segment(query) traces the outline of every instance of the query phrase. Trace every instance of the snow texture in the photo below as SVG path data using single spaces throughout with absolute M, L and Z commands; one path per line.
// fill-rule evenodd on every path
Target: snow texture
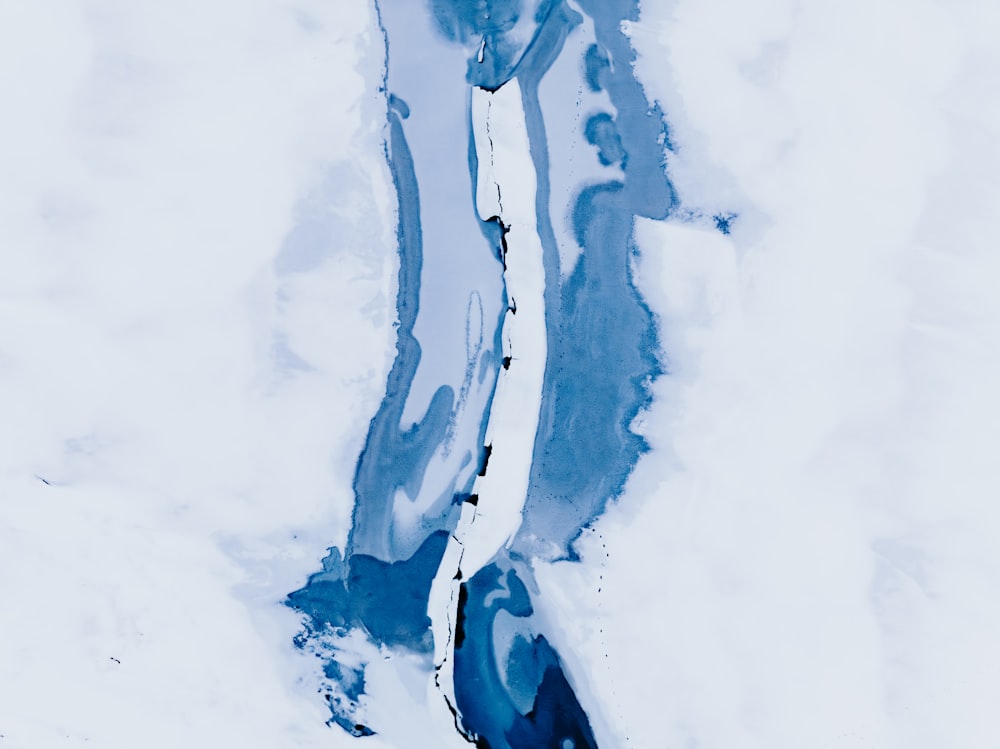
M 984 749 L 999 744 L 1000 514 L 995 501 L 1000 449 L 1000 262 L 992 227 L 1000 211 L 999 9 L 986 0 L 813 3 L 802 0 L 647 0 L 623 29 L 639 53 L 635 73 L 670 121 L 666 168 L 680 201 L 669 221 L 638 219 L 633 276 L 656 321 L 663 371 L 631 426 L 647 444 L 621 496 L 571 544 L 576 557 L 535 564 L 535 610 L 602 747 Z M 0 260 L 0 747 L 424 747 L 467 745 L 426 708 L 435 698 L 421 661 L 370 649 L 366 707 L 380 734 L 357 739 L 332 726 L 320 694 L 323 664 L 292 647 L 302 618 L 281 602 L 318 570 L 328 547 L 348 545 L 356 464 L 396 355 L 398 195 L 385 156 L 384 40 L 374 7 L 361 0 L 217 0 L 170 3 L 48 0 L 0 4 Z M 593 149 L 579 177 L 617 169 L 622 155 L 605 121 L 572 114 L 608 106 L 600 91 L 562 105 L 541 86 L 553 158 L 580 160 L 581 135 Z M 594 80 L 607 73 L 579 37 L 566 42 Z M 464 358 L 470 306 L 465 295 L 456 347 Z M 580 130 L 558 142 L 551 131 L 561 115 Z M 567 278 L 580 252 L 563 244 L 558 251 Z M 553 170 L 552 193 L 569 194 L 572 180 Z M 571 216 L 552 216 L 557 237 L 572 231 Z M 503 60 L 490 58 L 491 76 L 504 78 Z

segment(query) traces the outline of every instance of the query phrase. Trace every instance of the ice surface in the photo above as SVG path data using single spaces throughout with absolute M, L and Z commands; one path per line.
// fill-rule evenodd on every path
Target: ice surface
M 514 743 L 546 743 L 522 720 L 543 693 L 571 719 L 544 736 L 609 747 L 996 746 L 1000 686 L 996 477 L 1000 310 L 992 224 L 999 208 L 998 10 L 985 0 L 818 4 L 776 1 L 750 6 L 728 0 L 630 3 L 396 2 L 399 22 L 427 43 L 389 47 L 389 81 L 383 81 L 384 39 L 369 3 L 308 0 L 153 4 L 84 0 L 0 6 L 0 85 L 5 117 L 0 147 L 0 555 L 0 744 L 15 746 L 467 746 L 441 701 L 426 627 L 386 629 L 421 617 L 376 606 L 364 614 L 385 646 L 360 630 L 329 636 L 339 658 L 305 656 L 291 645 L 303 621 L 281 601 L 350 547 L 357 460 L 385 392 L 405 322 L 405 265 L 395 235 L 407 205 L 383 148 L 391 121 L 402 131 L 421 190 L 421 268 L 441 263 L 421 287 L 412 332 L 423 353 L 390 443 L 431 411 L 422 478 L 388 483 L 355 571 L 370 567 L 404 597 L 431 565 L 399 566 L 452 527 L 478 474 L 501 456 L 478 448 L 504 342 L 495 336 L 509 301 L 502 296 L 501 227 L 477 217 L 468 92 L 518 80 L 533 166 L 547 310 L 575 283 L 582 301 L 615 297 L 633 311 L 623 329 L 603 317 L 585 325 L 656 333 L 663 373 L 656 379 L 636 348 L 600 360 L 642 373 L 604 422 L 626 424 L 617 464 L 570 518 L 531 503 L 514 546 L 467 579 L 456 679 L 489 684 L 489 699 L 464 701 L 464 718 L 491 735 L 517 724 Z M 575 236 L 573 207 L 582 186 L 624 183 L 636 229 L 599 276 Z M 380 733 L 359 740 L 325 724 L 333 681 Z M 648 97 L 670 117 L 629 121 L 621 114 Z M 657 141 L 665 164 L 636 160 L 636 144 Z M 420 89 L 423 63 L 449 73 Z M 441 203 L 423 202 L 428 179 L 439 182 Z M 609 272 L 619 286 L 584 293 Z M 593 489 L 594 462 L 576 480 Z

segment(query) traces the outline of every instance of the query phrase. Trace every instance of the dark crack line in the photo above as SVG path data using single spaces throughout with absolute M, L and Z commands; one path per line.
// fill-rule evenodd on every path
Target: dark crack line
M 487 138 L 490 145 L 490 160 L 493 179 L 497 193 L 497 199 L 501 217 L 503 213 L 502 197 L 499 182 L 496 178 L 495 163 L 495 148 L 491 134 L 490 121 L 490 117 L 492 106 L 492 96 L 487 101 L 487 109 L 485 126 Z M 504 227 L 502 219 L 500 219 L 501 227 Z M 504 247 L 505 253 L 506 255 L 506 247 Z

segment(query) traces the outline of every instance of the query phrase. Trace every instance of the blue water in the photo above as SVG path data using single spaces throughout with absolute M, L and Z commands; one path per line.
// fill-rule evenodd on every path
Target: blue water
M 531 574 L 524 569 L 519 573 L 509 559 L 499 559 L 481 570 L 461 588 L 456 635 L 455 686 L 465 736 L 481 747 L 518 749 L 540 747 L 587 749 L 597 746 L 586 714 L 579 704 L 562 668 L 558 655 L 543 635 L 533 635 L 528 626 L 518 631 L 517 620 L 528 620 L 533 612 L 530 596 L 521 578 Z M 498 616 L 502 611 L 509 615 L 499 624 L 513 630 L 506 652 L 497 652 Z
M 397 353 L 355 473 L 353 526 L 344 552 L 332 547 L 320 570 L 287 599 L 306 619 L 298 645 L 322 651 L 323 638 L 360 630 L 374 643 L 424 655 L 430 672 L 433 643 L 426 606 L 431 583 L 438 574 L 461 575 L 461 570 L 439 570 L 446 545 L 476 476 L 489 469 L 484 437 L 499 369 L 511 364 L 501 356 L 500 325 L 508 303 L 503 283 L 503 228 L 498 221 L 481 221 L 475 213 L 476 156 L 470 130 L 469 87 L 493 89 L 518 78 L 537 185 L 537 230 L 543 250 L 548 351 L 539 422 L 522 525 L 512 544 L 460 586 L 454 645 L 454 691 L 460 732 L 483 749 L 596 748 L 592 727 L 555 650 L 534 616 L 532 564 L 538 559 L 577 558 L 572 543 L 619 493 L 647 444 L 628 427 L 650 401 L 649 385 L 660 373 L 655 323 L 632 278 L 634 218 L 666 219 L 678 203 L 664 166 L 670 142 L 662 111 L 650 105 L 632 72 L 633 52 L 620 21 L 637 17 L 636 0 L 579 0 L 583 16 L 562 0 L 379 0 L 378 9 L 388 45 L 386 155 L 398 198 L 399 287 Z M 333 647 L 325 654 L 332 720 L 359 736 L 372 731 L 356 719 L 358 699 L 365 692 L 364 670 L 341 664 Z M 603 103 L 569 128 L 546 91 L 584 91 Z M 589 152 L 590 166 L 573 179 L 577 166 L 552 160 L 547 125 L 561 144 L 576 143 Z M 576 65 L 556 65 L 564 54 L 577 55 Z M 575 248 L 580 259 L 567 265 L 567 250 Z

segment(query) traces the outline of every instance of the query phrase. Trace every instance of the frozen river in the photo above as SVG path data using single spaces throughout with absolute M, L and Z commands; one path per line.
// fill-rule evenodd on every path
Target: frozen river
M 362 631 L 373 644 L 426 656 L 426 668 L 463 737 L 493 749 L 547 746 L 568 749 L 597 746 L 590 723 L 558 655 L 535 616 L 533 564 L 575 557 L 573 542 L 619 493 L 646 443 L 629 426 L 649 401 L 648 386 L 660 372 L 654 321 L 632 280 L 634 218 L 665 219 L 677 201 L 663 165 L 669 142 L 662 113 L 650 105 L 632 70 L 634 54 L 621 23 L 637 16 L 636 2 L 484 2 L 381 0 L 377 5 L 387 41 L 387 156 L 398 197 L 399 290 L 397 355 L 356 471 L 354 524 L 345 550 L 332 549 L 323 569 L 288 600 L 309 617 L 302 646 L 331 632 Z M 327 666 L 334 720 L 358 735 L 376 732 L 360 716 L 365 667 L 332 649 Z

